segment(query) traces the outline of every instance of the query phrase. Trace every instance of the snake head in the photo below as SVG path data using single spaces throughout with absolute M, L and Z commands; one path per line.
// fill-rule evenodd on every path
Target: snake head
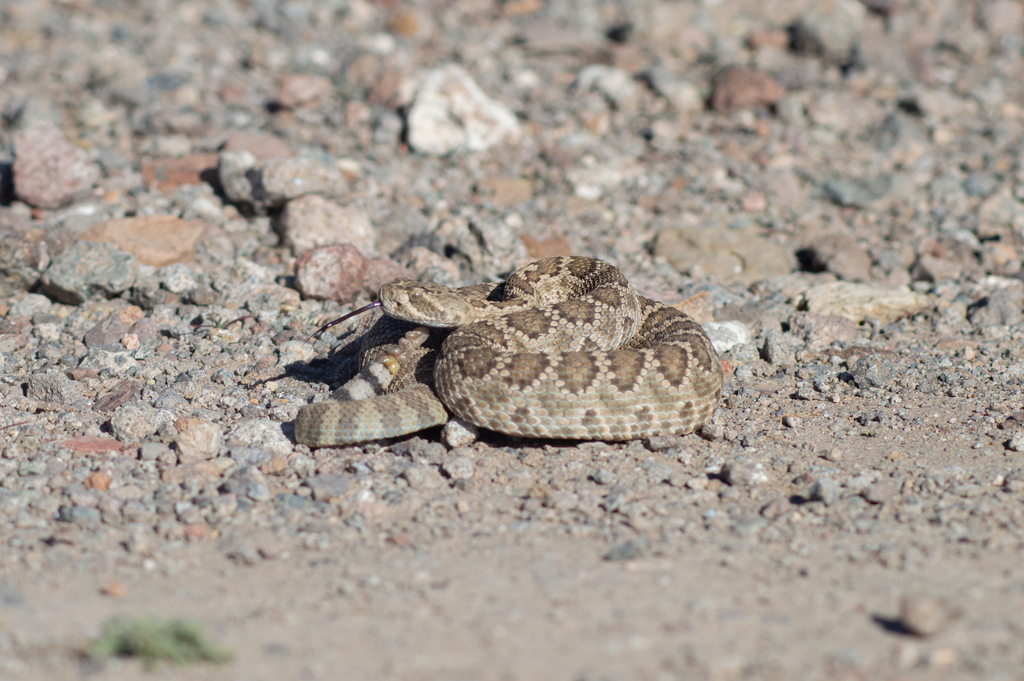
M 381 286 L 378 297 L 386 314 L 397 319 L 440 328 L 453 328 L 476 321 L 476 309 L 456 291 L 440 284 L 401 278 Z

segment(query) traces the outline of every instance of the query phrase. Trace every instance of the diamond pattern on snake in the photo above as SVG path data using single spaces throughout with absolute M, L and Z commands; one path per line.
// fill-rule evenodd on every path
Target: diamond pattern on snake
M 362 339 L 359 376 L 335 392 L 334 398 L 302 407 L 295 422 L 295 440 L 313 447 L 340 445 L 399 436 L 444 423 L 452 416 L 493 431 L 519 437 L 619 441 L 661 434 L 690 434 L 710 420 L 722 395 L 723 375 L 721 363 L 707 335 L 696 321 L 674 308 L 638 295 L 620 271 L 604 261 L 581 257 L 557 257 L 540 260 L 520 268 L 504 282 L 452 289 L 436 284 L 401 279 L 382 286 L 378 297 L 385 313 Z

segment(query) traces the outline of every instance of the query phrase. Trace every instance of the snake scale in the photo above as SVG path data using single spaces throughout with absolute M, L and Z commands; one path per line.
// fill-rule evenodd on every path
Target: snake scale
M 402 435 L 445 422 L 451 414 L 480 427 L 515 436 L 618 441 L 654 435 L 690 433 L 709 421 L 721 397 L 723 376 L 720 360 L 699 323 L 673 307 L 639 296 L 619 270 L 601 260 L 579 257 L 557 257 L 536 261 L 517 270 L 506 282 L 452 289 L 436 284 L 401 279 L 381 287 L 380 300 L 385 313 L 363 338 L 360 359 L 363 374 L 382 375 L 383 394 L 352 401 L 326 400 L 301 408 L 295 423 L 296 441 L 315 447 L 346 444 Z

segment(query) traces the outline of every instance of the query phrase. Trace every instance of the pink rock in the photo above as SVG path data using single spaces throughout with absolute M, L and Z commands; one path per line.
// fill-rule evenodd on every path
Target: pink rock
M 366 260 L 355 246 L 348 244 L 341 244 L 311 249 L 302 253 L 296 261 L 296 286 L 304 298 L 308 298 L 346 302 L 351 301 L 360 292 L 367 266 Z
M 727 113 L 735 110 L 773 104 L 777 103 L 785 94 L 785 90 L 771 75 L 742 67 L 729 67 L 716 75 L 711 101 L 712 108 L 718 113 Z
M 280 105 L 286 108 L 295 108 L 330 94 L 333 88 L 330 80 L 323 76 L 312 74 L 286 74 L 279 77 L 277 100 Z
M 98 167 L 90 162 L 85 151 L 71 144 L 59 129 L 48 121 L 33 124 L 13 135 L 15 158 L 13 168 L 15 191 L 19 198 L 28 204 L 40 208 L 57 208 L 87 195 L 101 176 Z

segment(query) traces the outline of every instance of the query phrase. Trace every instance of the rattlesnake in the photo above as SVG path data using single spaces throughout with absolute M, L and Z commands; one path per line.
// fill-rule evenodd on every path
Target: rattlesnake
M 455 289 L 403 279 L 382 286 L 379 297 L 385 313 L 364 337 L 360 360 L 364 377 L 383 376 L 386 394 L 355 401 L 326 400 L 301 408 L 295 423 L 295 440 L 310 446 L 328 446 L 398 436 L 446 422 L 449 412 L 475 425 L 506 434 L 527 437 L 606 440 L 628 440 L 656 434 L 685 434 L 709 421 L 721 396 L 723 377 L 720 361 L 707 335 L 693 319 L 670 306 L 639 296 L 619 270 L 604 262 L 579 256 L 542 259 L 517 270 L 506 282 Z

